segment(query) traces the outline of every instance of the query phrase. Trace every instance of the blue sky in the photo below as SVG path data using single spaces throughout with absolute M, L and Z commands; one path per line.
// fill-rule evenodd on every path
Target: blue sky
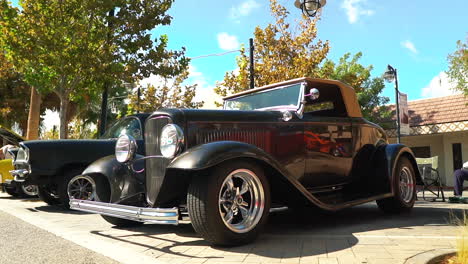
M 451 94 L 450 85 L 443 73 L 447 68 L 447 55 L 455 50 L 456 41 L 467 37 L 468 27 L 468 1 L 464 0 L 438 1 L 432 0 L 328 0 L 323 10 L 321 19 L 318 23 L 318 38 L 330 41 L 331 49 L 328 57 L 335 61 L 345 53 L 364 52 L 360 63 L 374 66 L 373 75 L 380 76 L 388 63 L 398 69 L 400 90 L 408 94 L 410 100 Z M 226 0 L 222 1 L 206 0 L 189 1 L 185 0 L 176 0 L 169 12 L 174 18 L 170 26 L 160 27 L 152 31 L 153 35 L 165 34 L 169 35 L 169 48 L 176 49 L 186 46 L 188 58 L 238 49 L 238 44 L 247 43 L 257 25 L 263 27 L 274 20 L 269 14 L 269 0 Z M 195 59 L 191 64 L 191 75 L 190 82 L 197 82 L 200 88 L 199 97 L 207 101 L 213 97 L 212 89 L 216 81 L 222 80 L 226 71 L 233 71 L 236 67 L 235 60 L 236 52 L 224 56 Z M 299 18 L 301 12 L 293 6 L 294 0 L 278 0 L 283 5 L 289 9 L 291 18 Z M 393 101 L 394 95 L 393 84 L 388 84 L 383 94 Z
M 455 50 L 457 40 L 467 38 L 468 26 L 468 1 L 464 0 L 439 1 L 431 0 L 394 0 L 390 1 L 378 0 L 328 0 L 318 24 L 318 37 L 323 40 L 330 40 L 331 50 L 328 57 L 335 61 L 346 52 L 363 52 L 361 63 L 374 66 L 373 75 L 378 77 L 385 69 L 388 63 L 398 69 L 400 90 L 408 94 L 410 100 L 450 94 L 449 84 L 442 72 L 447 70 L 447 55 Z M 164 33 L 169 36 L 170 48 L 186 47 L 188 57 L 222 52 L 226 50 L 236 49 L 236 43 L 247 43 L 257 25 L 264 26 L 273 20 L 269 12 L 269 0 L 232 0 L 218 1 L 208 0 L 188 1 L 176 0 L 169 13 L 174 17 L 171 26 L 154 30 L 154 34 Z M 225 72 L 236 69 L 235 53 L 218 57 L 201 58 L 192 61 L 193 80 L 201 84 L 205 96 L 216 81 L 222 80 Z M 293 0 L 279 0 L 280 3 L 289 9 L 291 18 L 300 17 L 300 11 L 294 7 Z M 393 84 L 387 84 L 384 94 L 393 100 L 394 96 Z M 218 40 L 218 36 L 225 36 L 223 41 Z

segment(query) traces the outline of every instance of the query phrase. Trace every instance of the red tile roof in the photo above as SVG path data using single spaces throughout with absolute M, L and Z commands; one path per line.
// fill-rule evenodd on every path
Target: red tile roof
M 447 123 L 463 121 L 468 121 L 468 99 L 463 94 L 459 94 L 455 95 L 410 101 L 408 102 L 408 106 L 410 118 L 410 126 L 417 126 L 433 124 Z M 390 105 L 390 109 L 394 109 L 394 105 Z

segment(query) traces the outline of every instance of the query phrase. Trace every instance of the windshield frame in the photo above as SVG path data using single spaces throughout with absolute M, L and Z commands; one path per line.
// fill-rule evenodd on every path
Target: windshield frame
M 272 88 L 241 95 L 233 98 L 225 99 L 223 103 L 223 110 L 229 110 L 238 111 L 240 110 L 226 109 L 228 100 L 229 101 L 234 101 L 237 99 L 249 96 L 256 95 L 269 92 L 280 89 L 284 89 L 292 86 L 299 85 L 300 85 L 300 89 L 298 97 L 297 103 L 294 107 L 297 112 L 301 107 L 305 92 L 305 89 L 308 83 L 304 81 L 296 83 L 279 86 Z M 275 105 L 277 106 L 272 106 L 261 108 L 255 109 L 250 110 L 252 111 L 280 111 L 284 109 L 289 110 L 294 106 L 288 105 Z

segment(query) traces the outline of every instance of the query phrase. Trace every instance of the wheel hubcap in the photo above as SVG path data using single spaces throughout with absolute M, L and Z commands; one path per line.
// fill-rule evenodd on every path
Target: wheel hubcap
M 245 169 L 240 169 L 232 172 L 227 176 L 223 183 L 219 193 L 219 211 L 224 224 L 232 231 L 238 233 L 244 233 L 249 231 L 257 225 L 261 218 L 264 210 L 265 202 L 265 196 L 261 182 L 257 176 L 252 171 Z
M 69 183 L 68 186 L 68 194 L 70 198 L 78 199 L 83 200 L 94 200 L 96 191 L 96 186 L 95 182 L 91 177 L 87 176 L 80 176 L 82 175 L 74 177 Z
M 411 202 L 414 192 L 414 184 L 412 175 L 410 169 L 407 167 L 403 167 L 401 171 L 400 172 L 400 182 L 399 186 L 400 190 L 400 196 L 403 201 L 407 203 Z
M 22 185 L 21 187 L 24 193 L 30 196 L 34 196 L 38 195 L 38 189 L 37 185 Z

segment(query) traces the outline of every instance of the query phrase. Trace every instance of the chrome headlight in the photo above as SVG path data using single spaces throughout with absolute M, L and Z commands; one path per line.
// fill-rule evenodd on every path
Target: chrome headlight
M 178 126 L 174 124 L 169 124 L 164 126 L 161 133 L 160 138 L 160 150 L 162 155 L 167 158 L 172 158 L 177 155 L 180 150 L 182 150 L 184 143 L 184 137 L 182 129 Z
M 23 146 L 19 148 L 14 160 L 14 161 L 18 161 L 27 162 L 29 161 L 29 149 L 24 146 Z
M 135 154 L 137 149 L 137 145 L 136 141 L 132 136 L 126 135 L 121 135 L 118 139 L 116 143 L 115 150 L 115 155 L 118 162 L 125 163 L 127 162 L 133 158 Z

